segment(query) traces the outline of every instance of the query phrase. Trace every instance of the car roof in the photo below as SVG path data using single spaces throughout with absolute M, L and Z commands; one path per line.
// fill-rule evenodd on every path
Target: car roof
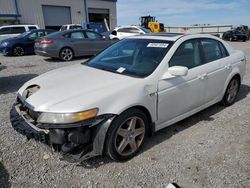
M 66 25 L 61 25 L 64 26 L 82 26 L 79 24 L 64 24 Z
M 138 35 L 130 37 L 129 38 L 147 39 L 165 40 L 171 41 L 175 41 L 184 36 L 186 34 L 180 33 L 149 33 L 142 35 Z
M 220 39 L 216 37 L 209 34 L 204 34 L 196 33 L 192 34 L 176 33 L 150 33 L 142 35 L 137 35 L 129 37 L 127 38 L 142 39 L 150 39 L 161 40 L 172 41 L 176 41 L 181 38 L 184 37 L 188 37 L 189 39 L 198 38 L 209 38 L 218 40 Z
M 23 25 L 5 25 L 0 27 L 1 28 L 14 27 L 19 27 L 30 26 L 34 26 L 39 27 L 37 25 L 27 24 Z

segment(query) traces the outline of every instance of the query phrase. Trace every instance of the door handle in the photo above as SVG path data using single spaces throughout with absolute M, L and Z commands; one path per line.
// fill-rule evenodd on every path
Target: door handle
M 200 75 L 197 77 L 201 80 L 203 80 L 208 77 L 207 73 L 205 73 Z
M 231 64 L 227 65 L 224 67 L 228 70 L 229 70 L 233 67 L 232 66 Z

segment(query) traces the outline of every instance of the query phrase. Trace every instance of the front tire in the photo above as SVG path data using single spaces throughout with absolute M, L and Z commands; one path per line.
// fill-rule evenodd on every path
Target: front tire
M 239 93 L 240 83 L 240 79 L 236 76 L 232 78 L 228 85 L 225 93 L 223 99 L 222 98 L 221 104 L 225 106 L 229 106 L 233 104 L 235 101 L 237 97 L 238 91 Z
M 25 53 L 25 51 L 23 47 L 19 46 L 15 46 L 13 49 L 13 52 L 12 52 L 14 56 L 23 56 Z
M 72 49 L 70 48 L 63 48 L 60 52 L 59 56 L 61 60 L 66 61 L 71 61 L 73 59 L 74 55 L 74 53 Z
M 148 125 L 148 120 L 145 114 L 139 110 L 135 109 L 129 109 L 114 119 L 107 134 L 106 149 L 106 154 L 112 159 L 118 161 L 124 161 L 130 159 L 136 155 L 140 150 L 143 145 L 144 142 L 147 135 L 149 124 Z

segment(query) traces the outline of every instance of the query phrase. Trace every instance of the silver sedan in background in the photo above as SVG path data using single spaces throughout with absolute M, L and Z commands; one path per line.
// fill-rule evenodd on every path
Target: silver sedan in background
M 42 56 L 56 58 L 60 58 L 61 60 L 68 61 L 72 60 L 72 58 L 79 56 L 83 56 L 94 55 L 98 53 L 110 45 L 115 42 L 110 40 L 98 33 L 92 31 L 86 30 L 82 30 L 76 29 L 78 30 L 72 30 L 62 31 L 56 32 L 38 40 L 35 44 L 35 53 Z

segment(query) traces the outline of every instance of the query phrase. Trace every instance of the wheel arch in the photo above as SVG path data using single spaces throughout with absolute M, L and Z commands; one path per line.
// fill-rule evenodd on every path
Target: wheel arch
M 152 122 L 152 117 L 149 110 L 144 106 L 140 105 L 136 105 L 132 106 L 128 108 L 127 108 L 120 113 L 115 115 L 112 120 L 105 132 L 105 136 L 104 141 L 102 147 L 102 149 L 98 151 L 103 155 L 104 155 L 106 150 L 107 140 L 107 134 L 109 131 L 110 130 L 110 126 L 116 117 L 125 112 L 131 109 L 135 109 L 139 110 L 145 114 L 148 120 L 149 128 L 148 126 L 149 131 L 148 129 L 148 135 L 147 135 L 148 137 L 152 136 L 155 130 L 155 125 L 153 121 Z
M 11 48 L 11 55 L 15 54 L 13 52 L 15 47 L 22 47 L 24 51 L 24 54 L 26 54 L 26 49 L 23 44 L 19 43 L 15 43 L 17 44 L 13 44 Z
M 145 106 L 141 105 L 135 105 L 128 107 L 125 109 L 124 109 L 118 114 L 116 115 L 118 116 L 126 111 L 130 110 L 131 109 L 135 109 L 139 110 L 145 114 L 147 118 L 149 126 L 148 129 L 149 127 L 149 136 L 151 136 L 155 130 L 155 125 L 153 121 L 152 116 L 150 112 Z
M 60 54 L 63 49 L 68 48 L 72 50 L 73 56 L 74 57 L 75 56 L 75 52 L 72 47 L 68 46 L 64 46 L 60 48 L 58 56 L 60 57 Z
M 239 72 L 233 72 L 228 78 L 224 87 L 222 99 L 224 95 L 228 86 L 229 82 L 235 77 L 237 77 L 237 80 L 238 78 L 241 85 L 242 78 Z

